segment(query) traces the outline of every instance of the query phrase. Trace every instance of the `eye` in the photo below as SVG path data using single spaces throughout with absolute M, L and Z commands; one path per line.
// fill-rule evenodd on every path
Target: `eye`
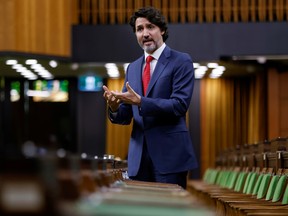
M 144 29 L 142 27 L 138 27 L 136 30 L 136 32 L 140 32 Z
M 152 29 L 154 28 L 154 25 L 150 24 L 152 25 L 148 25 L 147 28 L 151 30 Z

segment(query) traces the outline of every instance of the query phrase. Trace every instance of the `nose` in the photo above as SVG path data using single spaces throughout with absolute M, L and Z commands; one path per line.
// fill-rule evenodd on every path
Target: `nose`
M 149 37 L 149 30 L 145 28 L 143 32 L 143 36 L 145 37 Z

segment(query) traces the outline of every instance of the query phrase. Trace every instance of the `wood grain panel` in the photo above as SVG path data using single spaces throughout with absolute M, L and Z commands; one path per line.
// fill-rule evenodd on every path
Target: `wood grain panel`
M 40 53 L 44 53 L 48 51 L 46 46 L 45 35 L 50 34 L 48 33 L 50 32 L 46 31 L 47 22 L 48 24 L 47 15 L 46 4 L 47 0 L 37 2 L 37 0 L 33 0 L 31 3 L 31 50 L 34 50 Z
M 214 5 L 215 3 L 214 7 L 215 17 L 215 21 L 219 23 L 220 21 L 221 23 L 222 17 L 222 1 L 220 0 L 215 0 Z
M 288 70 L 287 72 L 283 72 L 279 74 L 279 84 L 280 104 L 280 108 L 279 112 L 280 116 L 279 115 L 280 120 L 279 124 L 280 129 L 280 133 L 279 136 L 286 137 L 288 136 L 288 84 L 287 86 L 288 80 Z
M 212 0 L 205 0 L 205 18 L 206 22 L 213 22 L 214 20 L 214 1 Z
M 158 0 L 152 0 L 152 1 L 151 5 L 156 8 L 160 10 L 162 9 L 162 3 L 161 5 L 162 1 Z
M 18 1 L 20 0 L 16 1 L 16 12 L 17 16 L 15 17 L 17 18 L 16 25 L 17 25 L 15 35 L 16 33 L 16 50 L 20 49 L 22 51 L 27 52 L 32 51 L 31 46 L 30 48 L 31 40 L 31 35 L 30 26 L 31 18 L 30 16 L 31 12 L 30 8 L 31 0 L 23 1 Z
M 185 0 L 180 0 L 179 5 L 179 11 L 180 21 L 181 23 L 185 23 L 186 22 L 187 10 L 187 3 L 186 5 L 187 1 Z
M 272 139 L 279 136 L 280 132 L 279 122 L 280 120 L 279 110 L 280 105 L 279 90 L 279 76 L 278 72 L 274 69 L 270 69 L 268 72 L 268 139 Z
M 127 0 L 126 2 L 127 6 L 126 13 L 127 18 L 127 22 L 129 22 L 130 18 L 134 11 L 134 0 Z
M 284 20 L 284 0 L 277 0 L 276 3 L 275 8 L 276 12 L 276 16 L 277 20 L 278 21 L 280 22 Z
M 198 21 L 199 23 L 203 23 L 204 21 L 204 1 L 198 1 L 197 4 L 197 13 Z
M 143 0 L 134 0 L 134 9 L 135 11 L 144 6 Z
M 170 22 L 175 23 L 179 22 L 178 21 L 178 13 L 179 15 L 178 11 L 179 9 L 178 0 L 170 0 L 169 3 L 169 12 Z
M 274 7 L 275 3 L 274 0 L 268 0 L 268 17 L 269 21 L 273 21 L 274 19 Z
M 1 10 L 3 10 L 1 14 L 5 18 L 0 20 L 1 29 L 5 29 L 6 32 L 0 33 L 0 50 L 4 50 L 37 53 L 42 54 L 70 56 L 70 30 L 73 18 L 71 10 L 71 3 L 76 1 L 64 0 L 7 0 L 9 1 L 1 0 Z
M 233 0 L 232 3 L 232 8 L 233 18 L 233 22 L 238 22 L 239 20 L 239 0 Z
M 249 20 L 249 10 L 250 12 L 249 5 L 249 0 L 241 0 L 240 3 L 240 17 L 241 21 L 246 22 Z
M 196 4 L 196 0 L 187 0 L 187 16 L 188 22 L 191 22 L 192 23 L 196 21 L 196 15 L 197 17 L 196 10 L 197 12 Z
M 107 14 L 108 8 L 108 1 L 106 0 L 99 0 L 99 14 L 100 24 L 106 24 L 108 19 L 108 12 Z
M 231 21 L 232 11 L 232 4 L 231 0 L 225 0 L 227 1 L 223 1 L 223 6 L 222 4 L 223 10 L 222 8 L 223 14 L 223 21 L 225 22 L 229 22 Z
M 117 12 L 117 19 L 119 24 L 123 24 L 126 22 L 125 18 L 127 17 L 125 17 L 127 5 L 126 6 L 126 1 L 124 0 L 117 0 L 117 7 L 115 9 Z
M 162 0 L 162 11 L 163 17 L 164 15 L 169 23 L 169 2 L 168 1 L 170 0 Z
M 59 12 L 61 13 L 61 22 L 60 31 L 62 33 L 58 36 L 62 37 L 60 38 L 61 42 L 61 51 L 60 55 L 65 56 L 69 56 L 71 55 L 71 51 L 69 50 L 72 50 L 71 45 L 71 29 L 73 22 L 74 18 L 73 17 L 73 13 L 71 9 L 71 8 L 73 1 L 69 0 L 62 0 L 61 3 L 61 8 Z
M 107 9 L 108 13 L 107 15 L 109 18 L 109 24 L 113 24 L 112 25 L 116 23 L 116 19 L 120 18 L 121 19 L 119 16 L 121 16 L 122 12 L 122 8 L 120 6 L 119 8 L 117 7 L 121 5 L 118 5 L 118 2 L 120 1 L 112 0 L 107 1 L 109 2 L 109 7 Z
M 48 49 L 49 49 L 51 54 L 56 55 L 61 53 L 62 44 L 63 40 L 62 35 L 62 23 L 61 19 L 62 19 L 60 7 L 61 7 L 61 1 L 54 0 L 50 0 L 48 3 L 49 12 L 48 15 L 48 20 L 49 32 L 48 30 L 49 39 L 47 42 L 49 45 Z
M 16 47 L 15 40 L 15 31 L 16 27 L 15 22 L 15 0 L 0 0 L 0 6 L 1 4 L 0 11 L 0 50 L 15 50 L 15 45 Z
M 166 0 L 87 0 L 76 0 L 67 1 L 72 12 L 71 19 L 73 24 L 78 22 L 74 20 L 78 18 L 84 24 L 117 24 L 115 23 L 123 24 L 127 22 L 133 12 L 141 7 L 151 5 L 161 10 L 164 16 L 167 18 L 168 22 L 174 23 L 199 22 L 199 23 L 206 22 L 246 22 L 271 21 L 269 22 L 287 20 L 288 16 L 288 0 L 238 0 Z M 22 2 L 30 2 L 33 0 L 22 0 Z M 15 2 L 18 0 L 9 0 Z M 34 2 L 32 6 L 35 6 Z
M 256 20 L 256 0 L 250 0 L 250 21 L 255 22 Z
M 99 9 L 98 0 L 91 0 L 91 10 L 92 20 L 92 24 L 97 25 L 99 23 L 98 19 Z
M 78 0 L 71 0 L 66 4 L 67 6 L 67 10 L 71 12 L 71 23 L 77 25 L 75 24 L 79 24 L 79 19 L 80 13 L 78 5 Z M 71 3 L 71 6 L 69 7 L 70 4 L 68 3 Z M 69 9 L 70 7 L 71 9 L 71 10 Z
M 259 21 L 266 21 L 267 12 L 265 11 L 267 11 L 267 7 L 266 0 L 258 0 L 258 13 Z

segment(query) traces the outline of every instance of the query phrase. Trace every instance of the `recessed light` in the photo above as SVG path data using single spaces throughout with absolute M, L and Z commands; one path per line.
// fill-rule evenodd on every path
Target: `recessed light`
M 29 65 L 33 65 L 37 64 L 37 60 L 35 59 L 27 59 L 25 62 L 25 64 Z
M 56 68 L 58 65 L 58 64 L 55 60 L 51 60 L 49 63 L 49 64 L 52 68 Z
M 6 61 L 6 65 L 14 65 L 18 63 L 17 60 L 11 59 L 10 59 Z

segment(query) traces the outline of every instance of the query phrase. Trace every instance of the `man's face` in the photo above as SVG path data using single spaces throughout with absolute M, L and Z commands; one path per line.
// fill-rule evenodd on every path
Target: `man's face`
M 151 54 L 157 49 L 164 43 L 163 40 L 162 36 L 164 33 L 164 31 L 161 31 L 159 27 L 155 25 L 150 22 L 145 18 L 140 17 L 136 19 L 135 26 L 136 31 L 135 33 L 139 44 L 147 53 Z

